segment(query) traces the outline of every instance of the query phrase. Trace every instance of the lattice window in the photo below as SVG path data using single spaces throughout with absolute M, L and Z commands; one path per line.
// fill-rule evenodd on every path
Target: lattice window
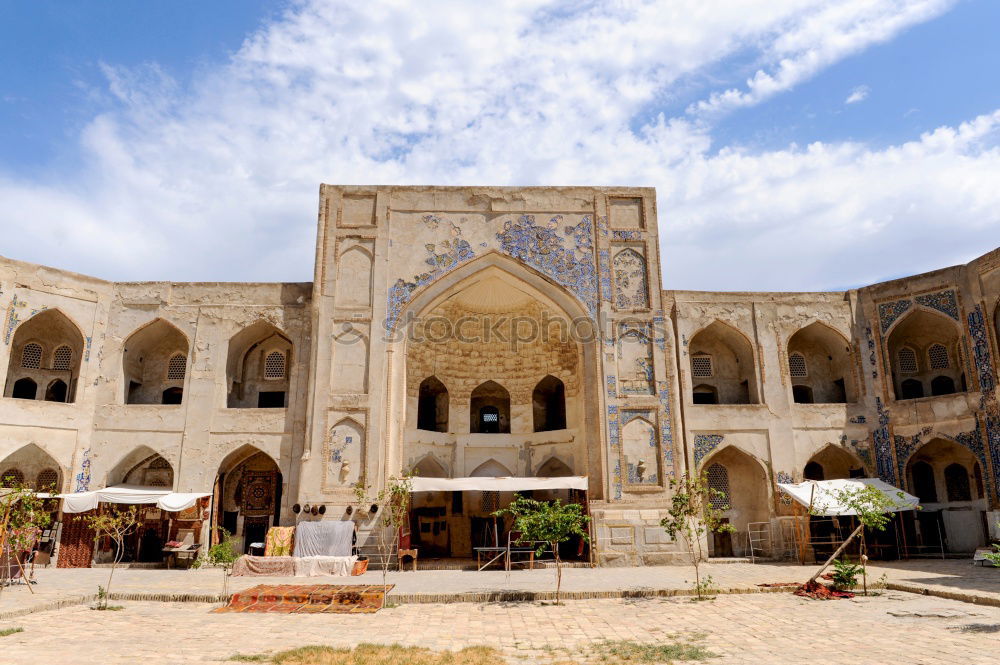
M 24 484 L 24 475 L 18 468 L 10 468 L 0 473 L 0 486 L 7 487 L 12 487 L 16 484 Z
M 789 356 L 789 371 L 791 377 L 799 378 L 808 376 L 807 366 L 804 356 L 799 353 L 794 353 Z
M 67 370 L 71 369 L 72 351 L 69 346 L 64 345 L 57 348 L 53 355 L 53 359 L 52 370 Z
M 728 471 L 723 465 L 716 463 L 710 466 L 707 471 L 708 487 L 724 494 L 724 496 L 720 496 L 713 493 L 710 500 L 713 507 L 719 510 L 726 508 L 729 504 L 729 498 L 730 494 L 729 485 Z
M 273 351 L 265 356 L 264 367 L 264 378 L 272 380 L 284 379 L 286 370 L 285 355 L 281 352 L 277 351 Z
M 932 344 L 928 350 L 928 358 L 931 369 L 947 369 L 950 365 L 948 352 L 945 346 L 941 344 Z
M 57 487 L 58 479 L 58 474 L 56 470 L 49 468 L 43 470 L 37 475 L 35 488 L 39 490 L 48 490 L 59 491 L 59 487 Z
M 39 344 L 33 343 L 29 343 L 22 348 L 21 367 L 32 369 L 39 369 L 41 365 L 42 348 Z
M 169 359 L 166 380 L 172 380 L 181 381 L 184 379 L 186 371 L 186 356 L 182 354 L 178 354 L 173 356 Z
M 170 469 L 172 468 L 170 464 L 166 459 L 161 456 L 157 456 L 151 461 L 149 465 L 149 469 Z
M 481 495 L 481 511 L 488 513 L 492 513 L 499 509 L 499 491 L 489 490 L 484 490 Z
M 912 349 L 905 347 L 900 349 L 897 356 L 898 360 L 898 368 L 901 373 L 906 374 L 915 374 L 918 372 L 917 357 L 915 352 Z
M 709 378 L 713 376 L 712 356 L 708 355 L 695 355 L 691 357 L 692 372 L 692 376 L 696 378 Z

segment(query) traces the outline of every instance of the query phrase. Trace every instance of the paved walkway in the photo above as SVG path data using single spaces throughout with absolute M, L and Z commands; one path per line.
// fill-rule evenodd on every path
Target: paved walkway
M 509 594 L 518 592 L 543 593 L 554 589 L 555 570 L 546 569 L 505 572 L 500 570 L 476 571 L 445 570 L 390 572 L 387 581 L 396 585 L 391 595 L 399 602 L 459 600 L 457 594 Z M 961 560 L 920 560 L 870 566 L 872 580 L 885 573 L 890 582 L 900 584 L 909 590 L 973 595 L 1000 605 L 1000 569 L 975 566 Z M 563 570 L 563 591 L 596 595 L 623 591 L 640 592 L 647 590 L 689 590 L 694 574 L 689 565 L 627 568 L 571 568 Z M 22 585 L 5 589 L 0 596 L 0 618 L 32 609 L 47 609 L 56 603 L 73 601 L 96 593 L 98 585 L 106 585 L 109 569 L 38 569 L 34 596 Z M 179 570 L 119 569 L 115 574 L 112 591 L 118 594 L 185 595 L 215 597 L 222 592 L 222 574 L 219 569 Z M 808 578 L 814 568 L 790 564 L 709 563 L 702 566 L 703 574 L 711 575 L 719 589 L 755 591 L 759 583 L 800 582 Z M 334 580 L 355 584 L 381 584 L 381 572 L 370 571 L 363 576 L 348 578 L 303 578 L 235 577 L 230 579 L 230 592 L 259 584 L 327 582 Z
M 817 602 L 786 594 L 731 595 L 700 603 L 680 598 L 570 601 L 559 607 L 537 603 L 501 603 L 405 604 L 370 615 L 211 614 L 211 605 L 196 603 L 126 603 L 123 611 L 97 613 L 82 605 L 1 622 L 0 627 L 22 626 L 23 632 L 0 638 L 0 663 L 14 665 L 44 662 L 74 665 L 222 663 L 236 654 L 259 654 L 312 644 L 350 646 L 362 642 L 422 646 L 437 649 L 453 649 L 475 644 L 500 648 L 512 663 L 550 663 L 556 660 L 593 658 L 592 644 L 605 640 L 633 640 L 644 643 L 662 643 L 705 633 L 700 643 L 720 656 L 709 665 L 794 665 L 821 661 L 825 665 L 955 665 L 995 665 L 1000 633 L 1000 609 L 891 591 L 881 597 Z

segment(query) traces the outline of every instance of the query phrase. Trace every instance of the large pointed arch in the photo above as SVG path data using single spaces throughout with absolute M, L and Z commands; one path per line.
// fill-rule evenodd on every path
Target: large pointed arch
M 126 339 L 122 348 L 122 370 L 123 374 L 122 397 L 125 404 L 177 404 L 182 397 L 177 391 L 183 391 L 190 364 L 190 342 L 188 336 L 177 326 L 159 316 L 132 332 Z M 181 365 L 176 359 L 183 355 L 183 372 L 176 371 Z
M 39 444 L 33 442 L 21 446 L 4 457 L 0 462 L 0 486 L 10 470 L 15 470 L 25 485 L 37 490 L 61 492 L 67 475 L 65 467 L 52 455 Z
M 510 477 L 516 475 L 503 464 L 494 458 L 490 458 L 477 466 L 469 475 L 471 477 Z
M 23 387 L 29 380 L 36 384 L 36 391 L 19 390 L 17 396 L 49 401 L 75 402 L 75 394 L 85 349 L 85 340 L 80 328 L 73 320 L 58 308 L 43 309 L 20 324 L 15 330 L 11 342 L 11 350 L 4 395 L 10 397 L 15 396 L 15 386 L 20 382 Z M 51 386 L 58 386 L 60 381 L 64 389 L 50 390 Z M 31 362 L 24 362 L 26 355 L 31 357 Z M 30 347 L 31 352 L 25 355 L 25 350 Z
M 864 466 L 861 460 L 854 454 L 842 446 L 828 442 L 812 455 L 803 467 L 802 471 L 804 479 L 823 480 L 845 479 L 864 475 Z M 807 473 L 808 468 L 812 473 Z M 811 477 L 818 475 L 822 477 Z
M 717 404 L 755 404 L 760 402 L 755 347 L 745 333 L 729 323 L 716 319 L 701 328 L 691 336 L 687 346 L 690 359 L 690 374 L 699 386 L 708 386 L 715 389 Z M 706 372 L 702 371 L 703 367 L 711 368 Z
M 852 403 L 857 401 L 857 388 L 853 370 L 854 364 L 850 342 L 841 332 L 821 321 L 815 320 L 801 327 L 788 337 L 786 348 L 791 384 L 808 387 L 813 401 L 817 403 Z M 792 362 L 795 355 L 799 356 L 799 362 Z
M 107 472 L 105 486 L 111 486 L 121 484 L 146 485 L 150 483 L 154 486 L 173 489 L 176 478 L 173 466 L 165 456 L 147 445 L 139 445 L 121 457 Z M 152 469 L 153 473 L 146 473 Z M 169 475 L 165 470 L 169 468 Z
M 411 471 L 412 475 L 424 478 L 450 478 L 445 465 L 437 459 L 435 455 L 428 453 L 412 466 Z
M 227 407 L 232 408 L 281 408 L 286 406 L 290 382 L 290 371 L 294 358 L 294 346 L 289 336 L 281 329 L 269 321 L 260 319 L 236 332 L 229 340 L 227 354 Z
M 921 306 L 916 306 L 895 321 L 883 337 L 896 400 L 910 399 L 954 392 L 966 392 L 965 362 L 962 340 L 962 330 L 955 320 L 938 311 Z M 904 349 L 911 350 L 914 366 L 905 366 L 901 354 Z M 944 350 L 943 360 L 931 353 L 931 347 L 938 347 Z M 946 390 L 941 392 L 941 386 L 951 386 Z M 940 381 L 941 376 L 951 381 Z
M 724 519 L 735 528 L 737 533 L 746 534 L 750 523 L 768 522 L 771 512 L 771 500 L 769 475 L 765 465 L 756 457 L 736 445 L 729 444 L 715 450 L 701 462 L 700 468 L 708 473 L 710 487 L 718 489 L 714 484 L 724 475 L 729 489 L 725 502 L 728 507 L 724 514 Z M 746 555 L 744 539 L 721 536 L 710 540 L 712 557 L 741 556 Z

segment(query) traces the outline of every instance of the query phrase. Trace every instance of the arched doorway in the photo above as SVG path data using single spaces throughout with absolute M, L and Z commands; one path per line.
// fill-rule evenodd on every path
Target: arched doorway
M 748 542 L 748 524 L 766 522 L 770 519 L 770 507 L 766 475 L 762 466 L 751 456 L 735 446 L 730 445 L 719 450 L 703 461 L 701 467 L 706 473 L 710 487 L 723 493 L 726 497 L 713 499 L 719 509 L 727 505 L 723 519 L 735 529 L 735 534 L 717 534 L 709 538 L 709 549 L 711 557 L 745 556 L 749 555 Z
M 411 495 L 410 524 L 411 544 L 419 549 L 422 559 L 451 556 L 451 526 L 460 524 L 463 511 L 462 492 L 418 492 Z M 424 478 L 446 478 L 450 477 L 444 465 L 431 454 L 423 456 L 411 469 L 412 475 Z
M 476 387 L 472 392 L 470 398 L 470 432 L 486 434 L 510 434 L 510 393 L 502 386 L 495 381 L 489 380 Z
M 251 544 L 264 542 L 269 527 L 279 525 L 283 484 L 283 476 L 278 465 L 270 456 L 254 446 L 246 445 L 229 454 L 220 464 L 214 490 L 214 505 L 213 526 L 221 527 L 234 536 L 240 551 L 247 554 Z M 213 543 L 218 538 L 217 534 L 212 534 Z
M 906 464 L 906 480 L 910 491 L 920 498 L 922 510 L 915 512 L 915 522 L 907 527 L 913 531 L 908 536 L 912 544 L 933 551 L 942 541 L 947 552 L 969 554 L 986 543 L 985 519 L 988 508 L 980 461 L 966 447 L 943 438 L 935 438 L 918 448 L 910 457 Z
M 532 396 L 534 431 L 539 432 L 561 430 L 566 428 L 566 417 L 565 386 L 561 380 L 548 374 L 535 386 Z
M 423 380 L 419 385 L 417 427 L 421 430 L 439 432 L 448 432 L 450 402 L 448 388 L 435 376 L 430 376 Z

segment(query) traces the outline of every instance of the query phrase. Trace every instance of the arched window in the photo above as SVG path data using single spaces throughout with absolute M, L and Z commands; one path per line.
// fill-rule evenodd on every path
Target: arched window
M 63 345 L 56 349 L 53 355 L 52 369 L 55 370 L 66 371 L 71 369 L 72 363 L 72 351 L 69 346 Z
M 821 481 L 825 479 L 825 473 L 822 465 L 815 461 L 811 461 L 805 466 L 803 476 L 807 480 Z
M 712 505 L 715 509 L 720 510 L 727 508 L 730 504 L 730 491 L 728 471 L 725 466 L 714 462 L 707 470 L 708 487 L 721 493 L 721 496 L 713 492 L 710 501 Z
M 22 350 L 21 359 L 21 367 L 29 369 L 38 369 L 41 367 L 42 347 L 38 344 L 33 342 L 25 345 Z
M 930 369 L 947 369 L 950 365 L 948 353 L 946 347 L 938 342 L 930 346 L 928 350 L 928 358 Z
M 473 390 L 470 400 L 470 429 L 472 433 L 510 433 L 510 394 L 504 387 L 493 381 L 486 381 Z
M 931 465 L 923 461 L 917 461 L 912 466 L 913 491 L 919 498 L 922 503 L 933 503 L 937 502 L 937 495 L 934 474 Z
M 37 473 L 35 489 L 42 491 L 59 491 L 58 484 L 58 472 L 51 468 L 47 468 Z
M 793 391 L 793 399 L 795 403 L 809 404 L 814 403 L 812 387 L 804 385 L 793 385 L 792 389 Z
M 805 357 L 799 353 L 793 353 L 789 355 L 789 372 L 791 377 L 796 378 L 808 377 L 807 367 Z
M 715 387 L 705 384 L 701 384 L 693 388 L 693 404 L 718 404 L 718 394 Z
M 712 356 L 708 354 L 696 354 L 691 357 L 692 376 L 695 378 L 711 378 L 713 375 L 713 369 Z
M 5 487 L 12 487 L 16 484 L 24 485 L 24 475 L 18 468 L 10 468 L 0 473 L 0 486 Z
M 423 380 L 419 386 L 418 399 L 417 429 L 439 432 L 448 432 L 450 400 L 447 388 L 435 375 Z
M 68 388 L 66 383 L 60 379 L 55 379 L 47 387 L 44 397 L 45 401 L 58 402 L 66 402 L 67 398 Z
M 913 349 L 906 347 L 902 347 L 897 354 L 898 362 L 898 368 L 901 374 L 916 374 L 918 371 L 917 356 Z
M 952 394 L 956 392 L 955 387 L 954 380 L 950 377 L 942 375 L 932 379 L 931 384 L 931 396 Z
M 162 399 L 161 403 L 165 405 L 177 405 L 182 404 L 183 389 L 177 387 L 173 387 L 167 389 L 162 392 Z
M 264 378 L 268 380 L 279 380 L 285 378 L 286 370 L 286 366 L 285 355 L 279 351 L 272 351 L 265 356 L 264 367 Z
M 21 399 L 28 399 L 32 400 L 36 399 L 37 393 L 37 385 L 35 381 L 30 378 L 25 377 L 20 379 L 15 382 L 12 390 L 11 397 Z
M 170 381 L 184 381 L 186 370 L 186 355 L 178 353 L 169 358 L 166 378 Z
M 539 432 L 566 429 L 565 388 L 562 381 L 548 374 L 535 387 L 532 395 L 534 431 Z
M 944 471 L 945 482 L 948 501 L 971 501 L 971 492 L 968 472 L 964 466 L 957 463 L 953 463 L 946 467 Z
M 924 397 L 924 392 L 922 383 L 918 380 L 914 379 L 908 379 L 901 382 L 902 395 L 901 400 L 921 398 Z

